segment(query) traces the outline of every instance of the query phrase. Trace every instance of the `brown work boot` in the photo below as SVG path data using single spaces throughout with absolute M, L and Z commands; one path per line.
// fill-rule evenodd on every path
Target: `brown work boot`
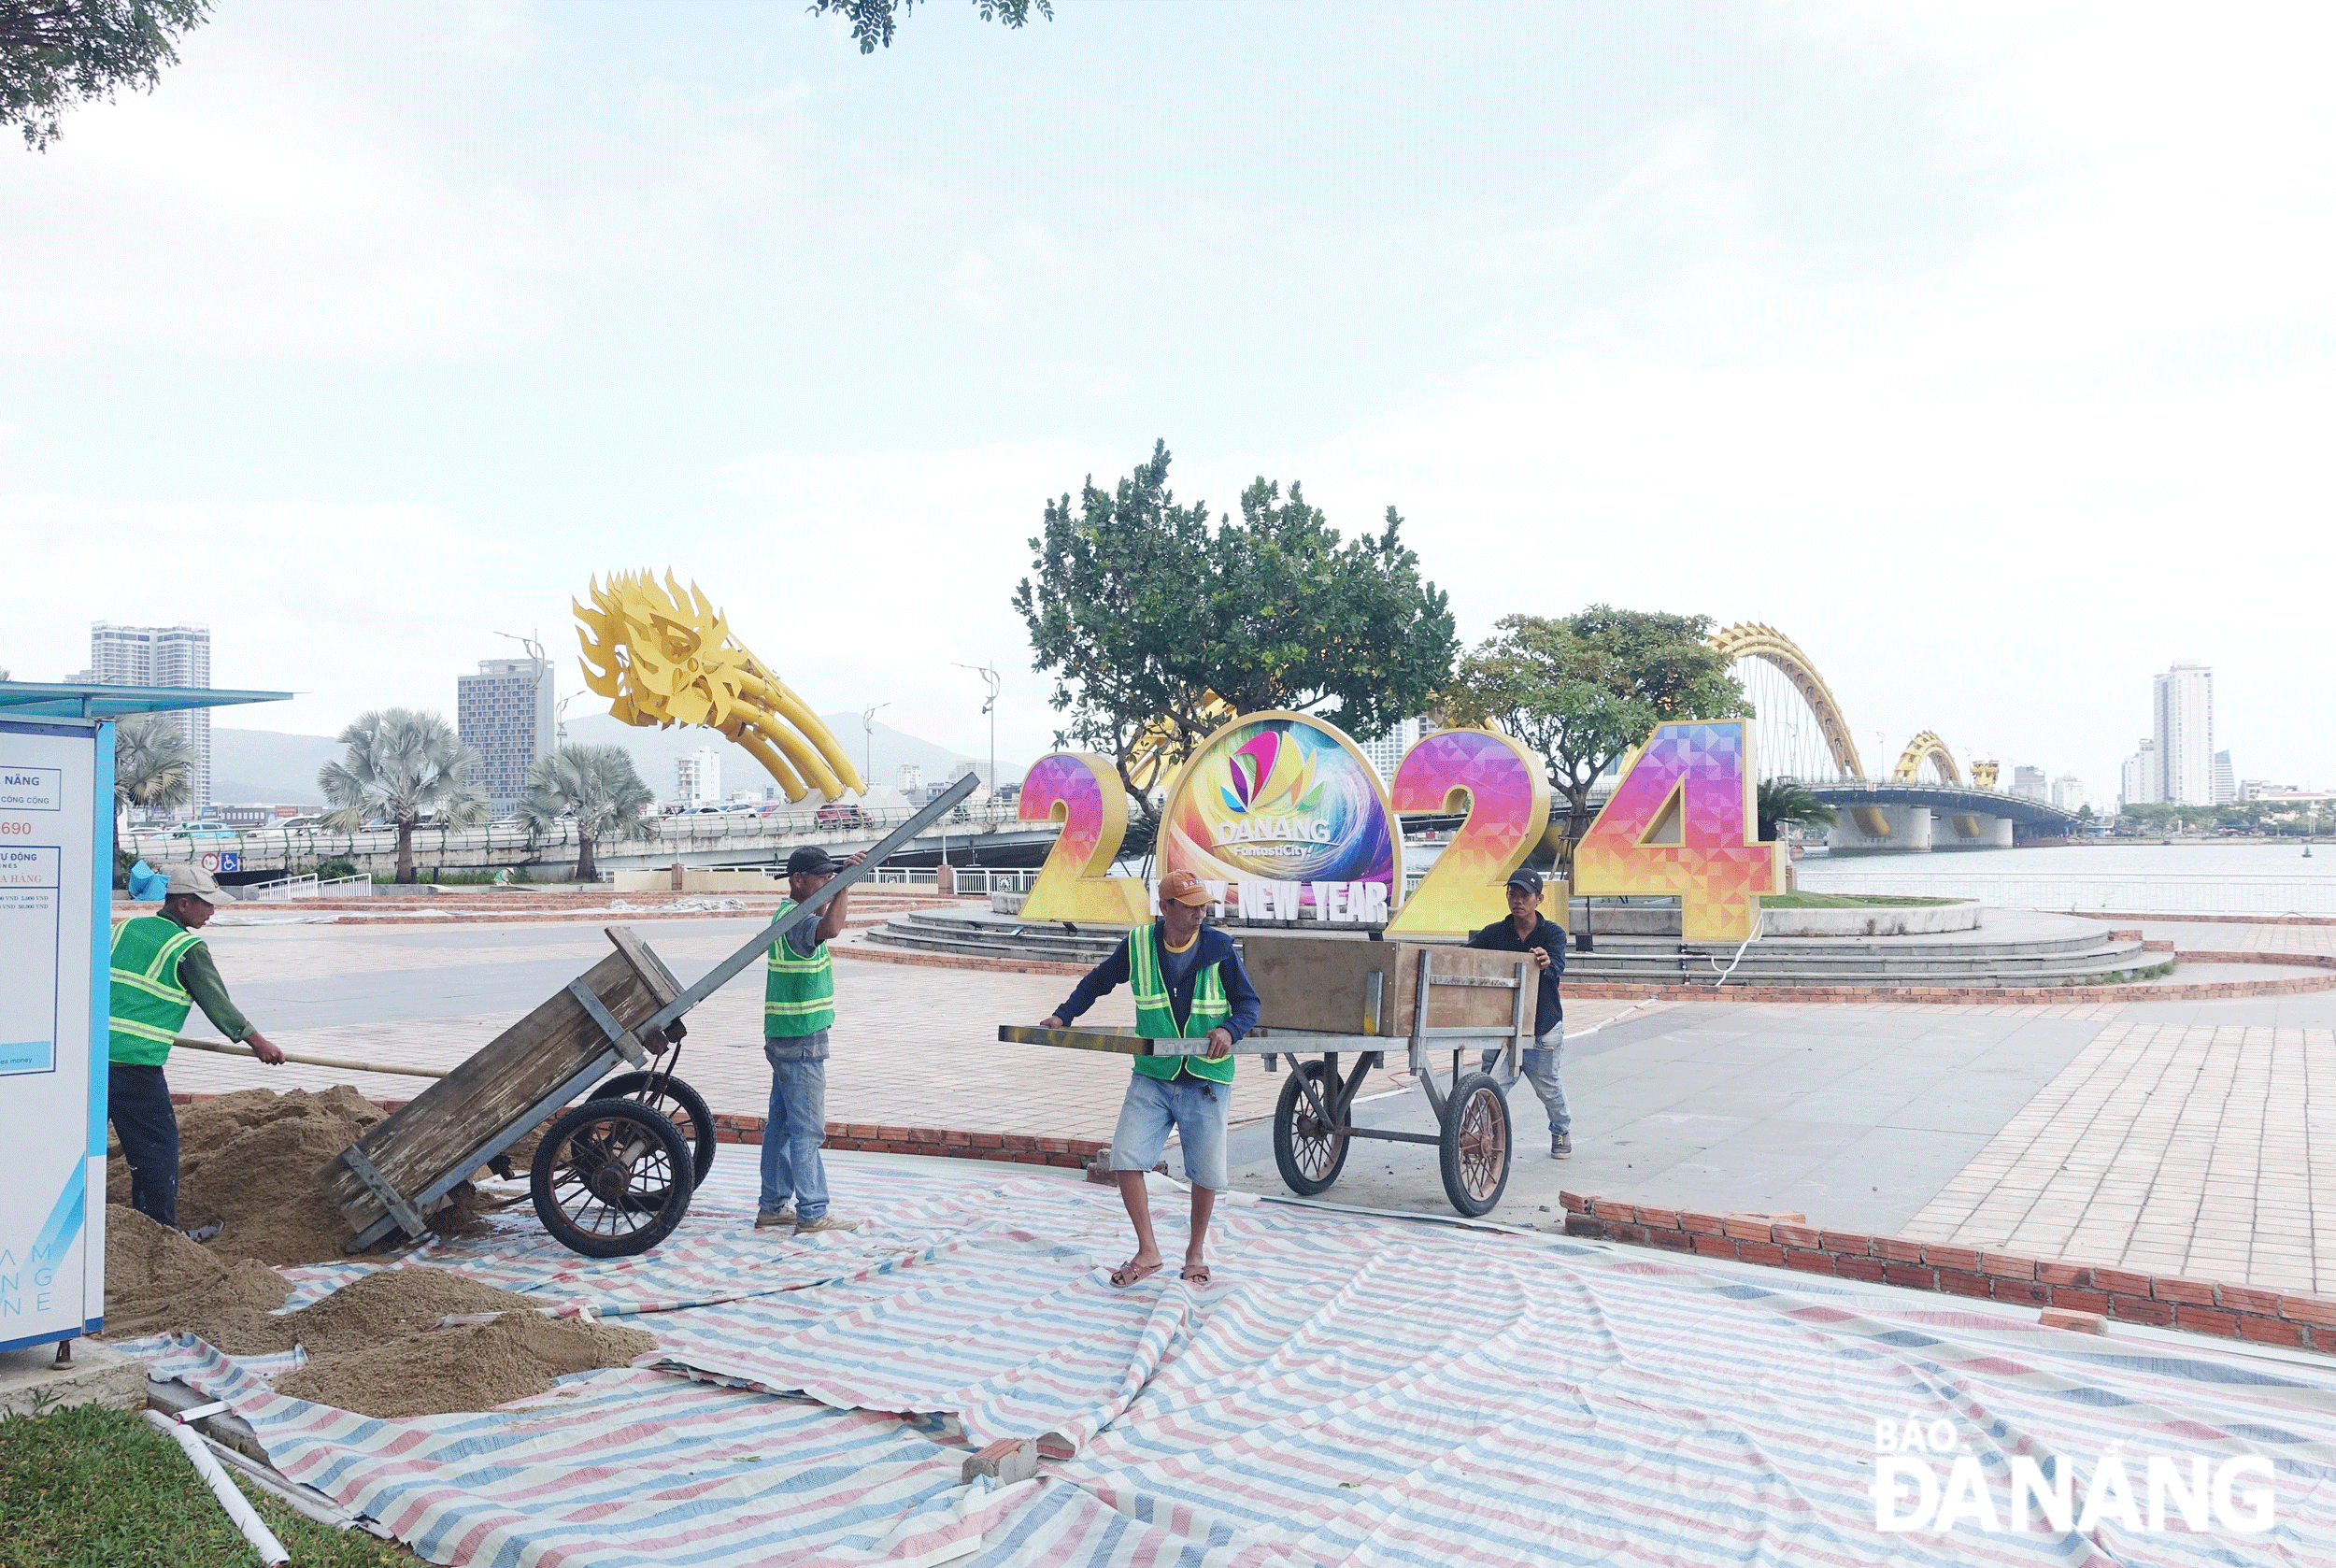
M 768 1228 L 793 1227 L 799 1225 L 799 1218 L 796 1210 L 791 1205 L 775 1212 L 758 1209 L 754 1229 L 760 1230 Z
M 798 1222 L 796 1232 L 797 1236 L 825 1232 L 846 1232 L 857 1230 L 862 1222 L 857 1219 L 844 1219 L 830 1212 L 811 1220 Z

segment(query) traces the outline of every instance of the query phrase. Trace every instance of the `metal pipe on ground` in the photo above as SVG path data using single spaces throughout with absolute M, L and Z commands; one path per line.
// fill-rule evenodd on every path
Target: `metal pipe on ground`
M 194 1433 L 173 1422 L 169 1418 L 150 1409 L 143 1412 L 147 1420 L 176 1442 L 197 1471 L 223 1510 L 254 1548 L 265 1568 L 289 1562 L 289 1553 L 256 1512 L 200 1437 Z

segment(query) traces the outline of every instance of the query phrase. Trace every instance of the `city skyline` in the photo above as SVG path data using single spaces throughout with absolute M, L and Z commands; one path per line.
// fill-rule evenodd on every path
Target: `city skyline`
M 212 685 L 210 632 L 207 623 L 186 622 L 166 626 L 138 626 L 100 620 L 91 623 L 90 663 L 83 675 L 93 683 L 112 685 L 208 688 Z M 194 757 L 191 793 L 181 809 L 198 812 L 213 805 L 211 709 L 205 707 L 164 713 L 187 739 Z

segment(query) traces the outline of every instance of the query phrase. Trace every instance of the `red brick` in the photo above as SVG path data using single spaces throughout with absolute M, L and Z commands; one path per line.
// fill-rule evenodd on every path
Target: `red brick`
M 1840 1276 L 1869 1282 L 1883 1282 L 1887 1265 L 1876 1258 L 1844 1255 L 1835 1257 L 1835 1274 Z
M 2211 1308 L 2184 1304 L 2176 1306 L 2176 1323 L 2183 1329 L 2233 1337 L 2238 1332 L 2238 1315 Z
M 2033 1280 L 2037 1278 L 2038 1262 L 2035 1259 L 2019 1255 L 1987 1252 L 1981 1256 L 1981 1272 L 1999 1278 L 2014 1280 Z
M 971 1134 L 963 1131 L 944 1129 L 939 1132 L 939 1140 L 944 1147 L 971 1147 Z
M 743 1145 L 759 1146 L 763 1140 L 763 1133 L 759 1129 L 743 1131 L 739 1134 L 738 1141 Z
M 1911 1263 L 1890 1262 L 1885 1265 L 1884 1279 L 1889 1284 L 1925 1290 L 1935 1290 L 1937 1283 L 1937 1274 L 1935 1270 Z
M 1003 1136 L 1003 1147 L 1018 1150 L 1031 1150 L 1036 1147 L 1034 1138 L 1030 1135 L 1005 1133 Z
M 1601 1238 L 1603 1234 L 1603 1225 L 1593 1217 L 1585 1214 L 1570 1213 L 1565 1216 L 1564 1226 L 1565 1233 L 1572 1236 Z
M 1072 1152 L 1069 1140 L 1061 1138 L 1041 1136 L 1035 1140 L 1035 1147 L 1045 1153 L 1063 1153 Z
M 1649 1230 L 1649 1242 L 1656 1247 L 1681 1252 L 1691 1251 L 1694 1239 L 1686 1233 L 1674 1230 Z
M 1596 1218 L 1612 1222 L 1630 1223 L 1635 1219 L 1635 1207 L 1630 1204 L 1599 1198 L 1592 1201 L 1591 1212 Z
M 2247 1286 L 2220 1283 L 2217 1287 L 2220 1305 L 2229 1310 L 2267 1317 L 2277 1317 L 2278 1292 Z
M 1679 1228 L 1680 1211 L 1671 1208 L 1642 1206 L 1638 1209 L 1638 1217 L 1641 1223 L 1652 1230 L 1675 1230 Z
M 998 1133 L 976 1132 L 966 1135 L 971 1146 L 979 1148 L 999 1148 L 1004 1147 L 1003 1135 Z
M 1814 1227 L 1788 1222 L 1777 1222 L 1771 1227 L 1773 1239 L 1779 1244 L 1788 1247 L 1813 1250 L 1821 1248 L 1821 1233 Z
M 2155 1299 L 2210 1308 L 2215 1304 L 2215 1288 L 2210 1282 L 2188 1279 L 2176 1276 L 2157 1276 L 2151 1293 Z
M 1561 1189 L 1560 1195 L 1561 1206 L 1566 1212 L 1575 1214 L 1588 1213 L 1594 1197 Z
M 2280 1316 L 2290 1320 L 2327 1327 L 2336 1327 L 2336 1298 L 2315 1295 L 2292 1295 L 2281 1294 L 2278 1304 Z
M 870 1123 L 853 1123 L 848 1125 L 848 1135 L 858 1139 L 872 1139 L 880 1137 L 881 1133 L 877 1125 Z
M 2114 1294 L 2109 1300 L 2110 1316 L 2117 1319 L 2164 1327 L 2172 1325 L 2174 1311 L 2171 1304 L 2134 1295 Z
M 1922 1261 L 1930 1266 L 1963 1273 L 1981 1273 L 1980 1254 L 1976 1249 L 1935 1244 L 1925 1244 Z
M 2238 1319 L 2238 1336 L 2255 1341 L 2300 1347 L 2306 1345 L 2306 1333 L 2300 1326 L 2274 1319 L 2243 1313 Z
M 1609 1239 L 1622 1243 L 1640 1246 L 1647 1245 L 1649 1233 L 1645 1227 L 1634 1224 L 1619 1224 L 1608 1223 Z
M 1785 1249 L 1767 1243 L 1745 1240 L 1737 1243 L 1737 1255 L 1742 1262 L 1770 1266 L 1782 1266 L 1786 1261 Z
M 1692 1240 L 1693 1249 L 1699 1255 L 1732 1258 L 1736 1256 L 1737 1244 L 1724 1237 L 1698 1234 Z
M 1075 1154 L 1065 1152 L 1047 1154 L 1047 1162 L 1050 1165 L 1070 1168 L 1079 1168 L 1083 1163 L 1081 1158 Z
M 2058 1260 L 2044 1260 L 2038 1262 L 2036 1277 L 2044 1283 L 2054 1286 L 2090 1287 L 2093 1283 L 2093 1272 L 2089 1266 Z
M 1991 1294 L 1991 1283 L 1986 1276 L 1959 1270 L 1943 1269 L 1939 1270 L 1939 1288 L 1945 1292 L 1967 1296 L 1987 1296 Z
M 736 1129 L 717 1127 L 716 1132 L 716 1139 L 718 1143 L 736 1143 L 740 1141 L 740 1134 Z
M 942 1134 L 938 1130 L 927 1128 L 909 1128 L 907 1132 L 909 1142 L 919 1145 L 937 1144 L 942 1141 Z
M 1919 1242 L 1894 1236 L 1877 1236 L 1873 1238 L 1873 1254 L 1892 1262 L 1918 1263 L 1922 1261 L 1923 1247 Z
M 2092 1271 L 2094 1288 L 2115 1294 L 2145 1297 L 2151 1294 L 2152 1276 L 2120 1269 L 2096 1267 Z
M 1989 1276 L 1994 1298 L 2000 1301 L 2042 1306 L 2049 1303 L 2052 1296 L 2051 1289 L 2031 1280 L 2004 1279 Z
M 1682 1210 L 1679 1218 L 1680 1229 L 1697 1235 L 1719 1236 L 1724 1233 L 1724 1219 L 1719 1216 L 1703 1212 Z
M 2048 1309 L 2042 1313 L 2040 1320 L 2044 1327 L 2100 1334 L 2106 1333 L 2106 1319 L 2098 1313 Z
M 1855 1256 L 1864 1256 L 1870 1254 L 1873 1237 L 1865 1233 L 1827 1231 L 1821 1233 L 1821 1247 L 1829 1252 Z
M 1835 1261 L 1832 1255 L 1822 1250 L 1789 1248 L 1786 1254 L 1787 1266 L 1801 1271 L 1830 1276 L 1834 1271 Z
M 1743 1214 L 1731 1214 L 1724 1217 L 1722 1234 L 1735 1239 L 1766 1244 L 1772 1240 L 1773 1232 L 1771 1223 L 1765 1217 Z

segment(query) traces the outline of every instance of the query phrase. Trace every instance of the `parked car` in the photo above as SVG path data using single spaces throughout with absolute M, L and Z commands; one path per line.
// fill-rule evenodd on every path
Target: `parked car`
M 322 824 L 322 817 L 315 815 L 304 815 L 278 820 L 272 825 L 279 829 L 315 829 Z
M 166 834 L 165 837 L 196 840 L 233 839 L 238 836 L 235 831 L 215 822 L 198 822 L 186 823 Z
M 874 821 L 859 805 L 850 803 L 835 803 L 821 806 L 817 812 L 815 820 L 817 827 L 827 829 L 855 829 L 872 826 Z

